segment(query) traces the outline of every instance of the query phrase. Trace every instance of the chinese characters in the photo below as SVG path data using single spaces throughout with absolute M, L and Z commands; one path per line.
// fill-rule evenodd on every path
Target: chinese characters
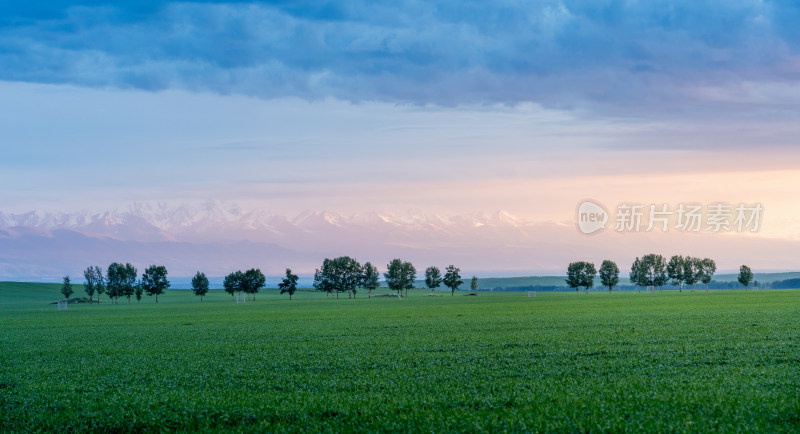
M 740 232 L 757 232 L 760 226 L 762 213 L 764 209 L 760 203 L 750 204 L 741 203 L 735 206 L 729 204 L 719 203 L 705 205 L 681 203 L 673 207 L 668 204 L 651 204 L 647 206 L 639 204 L 622 203 L 617 206 L 615 230 L 619 232 L 646 232 L 657 230 L 664 232 L 672 229 L 684 232 L 728 232 L 733 231 Z

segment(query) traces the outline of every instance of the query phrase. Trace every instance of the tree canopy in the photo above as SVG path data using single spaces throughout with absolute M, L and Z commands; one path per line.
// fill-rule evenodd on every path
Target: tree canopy
M 201 302 L 203 301 L 203 297 L 208 293 L 209 289 L 209 281 L 205 274 L 198 271 L 191 281 L 192 290 L 195 295 L 200 297 Z
M 742 265 L 740 268 L 737 280 L 748 289 L 750 284 L 753 279 L 754 275 L 751 269 L 746 265 Z
M 368 298 L 371 298 L 371 292 L 379 287 L 379 282 L 380 274 L 378 271 L 377 267 L 373 266 L 370 262 L 366 262 L 363 267 L 362 278 L 361 286 L 368 290 Z
M 454 295 L 454 293 L 463 282 L 460 275 L 460 269 L 453 265 L 449 265 L 445 271 L 445 275 L 443 278 L 443 284 L 451 290 L 451 295 Z
M 601 284 L 609 288 L 609 291 L 612 291 L 613 287 L 619 283 L 619 269 L 616 263 L 610 260 L 604 260 L 601 265 L 599 271 L 599 275 L 601 280 Z
M 589 288 L 593 287 L 595 277 L 597 272 L 593 263 L 582 261 L 570 263 L 568 266 L 566 282 L 569 287 L 574 288 L 577 292 L 580 287 L 584 288 L 587 293 Z
M 116 262 L 109 265 L 106 275 L 106 279 L 107 283 L 106 292 L 109 297 L 116 302 L 119 297 L 127 297 L 130 304 L 130 298 L 134 293 L 137 276 L 137 269 L 129 263 L 123 264 Z
M 441 273 L 438 267 L 430 266 L 425 271 L 425 281 L 426 287 L 432 290 L 432 292 L 441 285 L 442 281 Z
M 348 256 L 342 256 L 333 259 L 325 258 L 321 267 L 315 271 L 314 280 L 314 286 L 317 290 L 329 293 L 335 292 L 337 296 L 341 292 L 348 292 L 349 295 L 355 296 L 358 287 L 364 280 L 362 267 L 356 260 Z
M 297 289 L 298 275 L 292 273 L 291 269 L 287 268 L 285 271 L 285 276 L 279 285 L 280 292 L 281 294 L 288 293 L 291 301 L 293 295 Z
M 71 282 L 69 276 L 64 276 L 63 279 L 63 284 L 61 288 L 61 292 L 68 301 L 69 298 L 73 293 L 74 292 L 72 288 Z
M 414 288 L 414 282 L 416 278 L 416 270 L 410 262 L 405 262 L 399 259 L 393 259 L 387 266 L 387 272 L 383 274 L 386 279 L 387 285 L 390 289 L 398 292 L 399 295 L 404 289 L 407 297 L 408 293 L 408 289 Z
M 149 296 L 155 296 L 156 303 L 158 303 L 158 296 L 165 293 L 166 289 L 170 287 L 170 283 L 167 279 L 167 270 L 165 266 L 151 265 L 145 271 L 142 276 L 141 285 L 142 290 Z

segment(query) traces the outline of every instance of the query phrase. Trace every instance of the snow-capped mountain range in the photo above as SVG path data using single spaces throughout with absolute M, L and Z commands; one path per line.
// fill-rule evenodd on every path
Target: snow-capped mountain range
M 382 213 L 376 212 L 359 213 L 347 216 L 327 211 L 305 211 L 293 217 L 270 213 L 260 210 L 246 210 L 236 205 L 226 207 L 216 202 L 209 202 L 201 206 L 132 205 L 130 209 L 99 212 L 87 211 L 68 213 L 33 211 L 15 214 L 0 211 L 0 229 L 33 228 L 46 231 L 59 230 L 69 230 L 95 237 L 105 237 L 126 241 L 152 242 L 157 241 L 273 241 L 277 238 L 337 230 L 384 230 L 394 228 L 406 233 L 410 230 L 422 230 L 443 234 L 460 234 L 464 231 L 484 227 L 520 228 L 535 225 L 519 219 L 504 211 L 451 216 Z
M 428 265 L 444 267 L 450 264 L 460 266 L 464 275 L 490 272 L 507 275 L 562 274 L 569 261 L 590 260 L 596 263 L 609 258 L 623 265 L 646 253 L 679 254 L 716 258 L 719 267 L 733 269 L 743 262 L 744 251 L 751 266 L 773 269 L 794 269 L 793 254 L 800 246 L 797 241 L 771 239 L 742 235 L 693 234 L 650 232 L 620 234 L 611 229 L 590 235 L 581 234 L 573 222 L 537 222 L 521 219 L 503 211 L 446 216 L 420 213 L 405 214 L 370 212 L 347 215 L 323 211 L 308 211 L 289 216 L 214 202 L 208 203 L 173 207 L 166 205 L 136 205 L 121 211 L 63 213 L 34 211 L 25 213 L 0 212 L 0 280 L 24 276 L 59 277 L 67 274 L 78 277 L 88 265 L 106 265 L 115 261 L 130 262 L 141 269 L 151 264 L 167 265 L 171 276 L 190 276 L 200 270 L 211 276 L 222 276 L 234 270 L 256 267 L 273 276 L 281 275 L 286 267 L 308 276 L 327 257 L 346 255 L 381 266 L 396 258 L 412 261 L 420 276 Z M 761 250 L 786 258 L 785 263 L 757 263 Z
M 487 250 L 528 248 L 543 228 L 535 223 L 521 220 L 504 211 L 450 216 L 369 212 L 347 215 L 324 211 L 306 211 L 296 215 L 288 216 L 213 202 L 198 205 L 169 206 L 162 204 L 136 204 L 125 210 L 96 212 L 90 211 L 68 213 L 33 211 L 25 213 L 0 213 L 0 276 L 34 275 L 73 272 L 90 264 L 110 262 L 117 260 L 143 263 L 168 263 L 179 275 L 188 275 L 199 269 L 218 274 L 238 268 L 257 266 L 276 272 L 288 267 L 310 273 L 323 258 L 345 254 L 379 263 L 401 256 L 432 262 L 447 260 L 455 262 Z

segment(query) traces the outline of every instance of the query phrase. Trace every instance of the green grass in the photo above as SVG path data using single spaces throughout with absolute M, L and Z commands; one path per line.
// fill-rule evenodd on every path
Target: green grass
M 571 431 L 800 431 L 800 290 L 637 293 L 548 293 L 529 298 L 526 293 L 482 293 L 476 297 L 443 295 L 429 298 L 423 289 L 402 300 L 387 298 L 329 299 L 316 293 L 298 293 L 294 302 L 275 294 L 260 294 L 256 302 L 237 305 L 218 290 L 202 303 L 186 291 L 171 290 L 155 304 L 152 298 L 129 304 L 74 305 L 64 312 L 47 303 L 58 299 L 58 285 L 0 284 L 0 428 L 1 432 L 93 430 L 98 431 L 190 430 L 259 431 Z

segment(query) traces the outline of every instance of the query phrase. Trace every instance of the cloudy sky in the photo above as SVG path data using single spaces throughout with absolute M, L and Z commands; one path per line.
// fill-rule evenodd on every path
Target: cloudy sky
M 620 202 L 659 203 L 698 202 L 762 203 L 765 211 L 760 237 L 800 239 L 800 207 L 796 200 L 800 161 L 800 5 L 787 1 L 453 1 L 245 2 L 67 1 L 0 3 L 0 211 L 107 209 L 142 202 L 188 203 L 214 199 L 290 215 L 304 210 L 460 213 L 503 210 L 534 221 L 572 221 L 578 201 L 591 197 L 611 207 Z

